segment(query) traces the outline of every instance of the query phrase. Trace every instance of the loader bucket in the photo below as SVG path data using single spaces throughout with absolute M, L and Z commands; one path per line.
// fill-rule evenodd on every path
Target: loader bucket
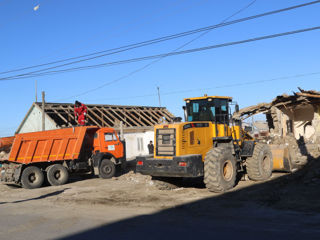
M 290 172 L 291 170 L 290 158 L 289 153 L 288 147 L 285 145 L 275 145 L 271 144 L 270 146 L 273 158 L 273 170 L 280 171 L 285 171 Z

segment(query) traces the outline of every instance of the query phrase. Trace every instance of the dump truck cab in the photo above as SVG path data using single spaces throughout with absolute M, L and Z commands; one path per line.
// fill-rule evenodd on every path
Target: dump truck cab
M 114 165 L 121 165 L 124 169 L 126 161 L 125 141 L 121 140 L 114 128 L 110 128 L 104 127 L 95 132 L 94 136 L 93 145 L 93 153 L 92 158 L 94 167 L 99 169 L 98 170 L 100 177 L 105 178 L 109 178 L 114 176 L 115 170 Z
M 154 129 L 155 139 L 154 156 L 137 157 L 137 172 L 157 177 L 204 177 L 204 181 L 209 189 L 216 192 L 224 191 L 233 187 L 236 183 L 236 176 L 238 172 L 245 170 L 246 162 L 248 158 L 251 163 L 250 157 L 254 156 L 254 151 L 256 144 L 253 138 L 241 129 L 241 121 L 234 121 L 232 117 L 231 110 L 232 98 L 223 96 L 206 96 L 201 97 L 183 99 L 187 104 L 183 107 L 185 114 L 185 122 L 180 122 L 156 125 Z M 265 146 L 263 146 L 263 158 L 267 157 L 264 176 L 259 176 L 264 179 L 271 175 L 270 165 L 272 160 L 271 154 Z M 208 180 L 213 179 L 212 175 L 217 175 L 219 183 Z M 238 110 L 237 103 L 234 110 Z M 252 164 L 248 167 L 251 171 Z

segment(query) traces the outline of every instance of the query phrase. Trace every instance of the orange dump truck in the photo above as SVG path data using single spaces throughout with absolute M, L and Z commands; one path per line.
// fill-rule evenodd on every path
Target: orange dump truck
M 7 183 L 16 183 L 20 184 L 25 188 L 37 188 L 42 187 L 45 177 L 51 185 L 61 185 L 67 182 L 69 177 L 69 173 L 75 172 L 94 173 L 94 168 L 98 169 L 100 178 L 110 178 L 114 176 L 116 169 L 115 165 L 125 164 L 125 142 L 120 140 L 116 132 L 113 128 L 101 128 L 90 126 L 80 126 L 82 127 L 65 128 L 61 129 L 27 133 L 16 134 L 13 140 L 10 153 L 8 155 L 7 159 L 0 160 L 2 165 L 1 174 L 1 181 Z

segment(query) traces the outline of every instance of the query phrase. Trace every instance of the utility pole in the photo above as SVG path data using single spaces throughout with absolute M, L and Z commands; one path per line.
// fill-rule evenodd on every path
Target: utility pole
M 160 87 L 157 87 L 158 92 L 159 106 L 160 107 L 161 107 L 161 103 L 160 94 Z
M 37 102 L 37 80 L 35 80 L 35 102 Z
M 45 129 L 45 93 L 46 92 L 42 91 L 42 131 L 46 130 Z
M 123 123 L 124 122 L 120 121 L 120 140 L 123 141 L 124 140 L 123 127 Z

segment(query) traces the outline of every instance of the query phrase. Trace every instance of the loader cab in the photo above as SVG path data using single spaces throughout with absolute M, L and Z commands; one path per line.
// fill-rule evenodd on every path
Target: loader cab
M 185 99 L 186 105 L 184 108 L 185 112 L 186 122 L 203 121 L 208 121 L 216 123 L 227 124 L 229 123 L 229 118 L 230 118 L 229 114 L 230 106 L 229 106 L 232 99 L 231 97 L 205 96 L 204 97 L 190 98 Z

